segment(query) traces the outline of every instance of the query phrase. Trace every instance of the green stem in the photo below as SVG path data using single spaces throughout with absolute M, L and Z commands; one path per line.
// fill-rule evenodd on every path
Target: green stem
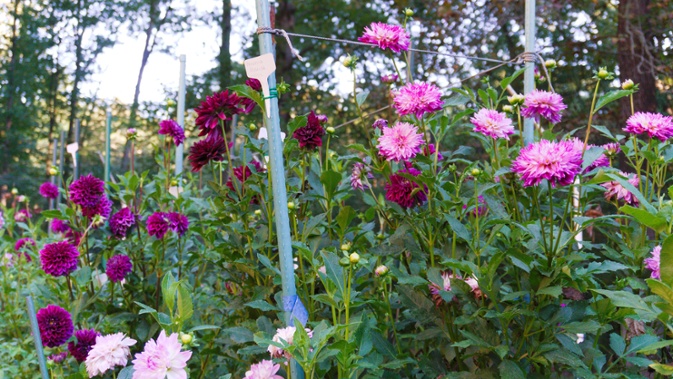
M 598 79 L 593 96 L 592 103 L 590 110 L 590 112 L 585 139 L 583 148 L 582 155 L 583 156 L 587 146 L 591 130 L 592 121 L 595 107 L 597 98 L 597 94 L 599 87 L 600 83 L 600 79 Z

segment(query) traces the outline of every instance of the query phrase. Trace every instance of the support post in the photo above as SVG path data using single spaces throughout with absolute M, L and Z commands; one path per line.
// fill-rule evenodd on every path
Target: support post
M 184 130 L 185 98 L 185 92 L 186 84 L 185 80 L 186 60 L 186 55 L 180 55 L 179 60 L 180 60 L 179 87 L 177 103 L 177 122 Z M 182 173 L 183 169 L 184 149 L 184 143 L 176 147 L 175 162 L 175 175 L 178 176 Z
M 31 326 L 34 342 L 38 357 L 38 361 L 41 375 L 43 379 L 49 379 L 49 376 L 46 365 L 46 361 L 44 355 L 43 344 L 42 342 L 36 315 L 34 304 L 31 296 L 27 296 L 26 298 L 28 310 L 28 315 L 30 320 Z
M 79 157 L 79 152 L 80 130 L 80 119 L 76 119 L 75 122 L 75 141 L 74 141 L 77 145 L 77 151 L 74 153 L 73 158 L 73 181 L 77 180 L 79 177 L 79 164 L 80 166 Z
M 53 149 L 51 167 L 55 168 L 57 164 L 58 141 L 55 137 L 53 140 Z M 50 210 L 54 209 L 55 201 L 55 199 L 50 199 L 49 202 L 49 208 Z M 50 182 L 55 185 L 56 185 L 57 177 L 52 175 L 50 178 Z M 60 189 L 59 192 L 60 194 Z
M 293 303 L 297 300 L 292 251 L 289 216 L 287 201 L 282 143 L 280 131 L 280 119 L 277 97 L 271 97 L 269 104 L 269 111 L 270 117 L 263 116 L 268 132 L 271 178 L 272 183 L 275 220 L 279 250 L 280 265 L 282 280 L 283 302 L 289 301 Z M 268 0 L 256 0 L 256 9 L 258 28 L 271 27 L 270 20 L 270 6 Z M 270 33 L 259 33 L 260 56 L 268 53 L 275 54 L 275 50 Z M 300 366 L 293 360 L 291 366 L 292 379 L 304 379 L 304 374 Z M 276 89 L 276 82 L 275 71 L 268 78 L 269 89 Z M 293 325 L 292 313 L 285 308 L 286 325 Z M 297 328 L 303 325 L 296 325 Z
M 105 157 L 105 162 L 104 181 L 109 184 L 111 174 L 110 170 L 111 156 L 110 158 L 111 142 L 111 123 L 112 119 L 111 112 L 110 108 L 108 108 L 106 114 L 106 134 Z
M 64 166 L 64 161 L 65 139 L 65 131 L 60 131 L 59 148 L 59 174 L 57 180 L 57 184 L 60 189 L 64 183 L 62 182 Z M 59 194 L 57 198 L 57 202 L 56 207 L 61 203 L 61 193 L 59 190 Z
M 530 53 L 535 53 L 536 24 L 535 17 L 536 0 L 525 0 L 525 52 Z M 535 61 L 527 58 L 525 62 L 524 83 L 524 94 L 526 95 L 533 91 L 535 87 L 534 71 L 535 67 Z M 523 137 L 525 146 L 534 142 L 534 123 L 533 119 L 527 118 L 524 121 L 524 133 Z

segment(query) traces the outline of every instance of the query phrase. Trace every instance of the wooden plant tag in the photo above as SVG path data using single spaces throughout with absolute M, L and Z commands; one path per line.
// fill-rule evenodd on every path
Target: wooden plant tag
M 264 97 L 270 97 L 270 91 L 268 83 L 268 78 L 276 69 L 273 53 L 268 53 L 258 57 L 252 58 L 244 61 L 247 76 L 250 78 L 254 78 L 260 81 Z M 266 98 L 265 101 L 265 106 L 267 115 L 267 119 L 271 117 L 270 112 L 270 99 Z
M 79 149 L 78 143 L 76 142 L 74 142 L 74 143 L 66 145 L 66 149 L 67 153 L 71 154 L 73 159 L 74 166 L 77 167 L 77 165 L 76 154 Z

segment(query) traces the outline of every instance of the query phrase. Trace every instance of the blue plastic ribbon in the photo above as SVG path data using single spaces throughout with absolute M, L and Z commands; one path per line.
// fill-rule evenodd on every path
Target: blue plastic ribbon
M 295 326 L 294 323 L 295 318 L 298 319 L 304 326 L 308 320 L 308 312 L 297 295 L 283 297 L 283 308 L 286 312 L 290 312 L 290 319 L 289 326 Z

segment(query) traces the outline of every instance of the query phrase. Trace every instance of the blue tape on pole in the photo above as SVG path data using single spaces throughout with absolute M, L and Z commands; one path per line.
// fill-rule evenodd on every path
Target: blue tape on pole
M 302 325 L 306 325 L 308 318 L 308 312 L 297 295 L 283 297 L 283 308 L 286 312 L 290 312 L 290 320 L 289 325 L 294 327 L 294 318 L 298 319 L 302 324 Z

